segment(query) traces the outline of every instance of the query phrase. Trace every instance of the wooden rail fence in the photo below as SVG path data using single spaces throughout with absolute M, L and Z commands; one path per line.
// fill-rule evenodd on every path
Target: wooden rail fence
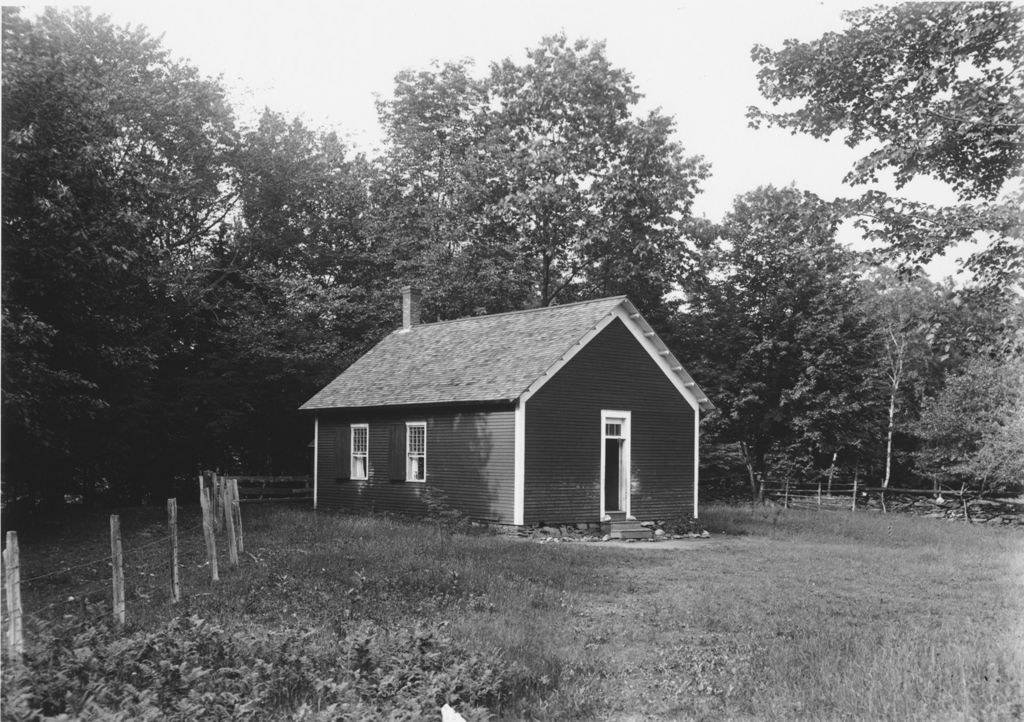
M 250 476 L 239 475 L 230 477 L 238 481 L 240 499 L 244 501 L 312 501 L 313 495 L 313 489 L 312 478 L 308 476 Z
M 1024 504 L 994 493 L 983 494 L 967 487 L 953 488 L 943 485 L 938 488 L 922 489 L 909 489 L 890 486 L 885 488 L 864 483 L 856 474 L 845 479 L 827 474 L 817 480 L 793 482 L 780 478 L 765 482 L 758 478 L 752 494 L 748 475 L 734 473 L 725 475 L 701 475 L 701 499 L 703 503 L 718 501 L 729 503 L 749 502 L 760 495 L 761 501 L 795 509 L 815 509 L 825 511 L 848 511 L 867 510 L 909 512 L 921 515 L 961 519 L 971 522 L 1019 524 L 1024 525 Z
M 237 483 L 236 499 L 240 502 L 303 501 L 313 501 L 313 485 L 311 476 L 270 476 L 239 474 L 223 474 L 207 471 L 200 477 L 200 489 L 206 486 L 210 488 L 213 499 L 217 499 L 222 484 Z

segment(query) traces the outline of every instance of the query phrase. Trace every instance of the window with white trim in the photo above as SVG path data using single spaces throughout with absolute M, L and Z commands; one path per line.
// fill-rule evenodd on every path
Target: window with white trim
M 406 424 L 407 431 L 406 436 L 407 440 L 406 481 L 425 481 L 426 453 L 426 425 L 423 421 Z
M 368 479 L 368 425 L 364 424 L 353 424 L 351 427 L 351 456 L 350 465 L 351 479 L 356 480 L 364 480 Z

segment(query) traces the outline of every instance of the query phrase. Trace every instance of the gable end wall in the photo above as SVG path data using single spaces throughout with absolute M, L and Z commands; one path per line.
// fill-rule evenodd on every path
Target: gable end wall
M 647 520 L 694 516 L 695 415 L 693 409 L 642 346 L 618 318 L 600 332 L 526 402 L 524 493 L 524 520 L 525 524 L 599 521 L 600 515 L 601 410 L 631 411 L 631 512 L 636 519 Z

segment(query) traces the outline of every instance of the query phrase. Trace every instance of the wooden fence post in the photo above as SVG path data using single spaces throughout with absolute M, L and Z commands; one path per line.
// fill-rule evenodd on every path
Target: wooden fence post
M 238 480 L 234 478 L 230 479 L 231 497 L 231 512 L 233 516 L 236 533 L 238 553 L 244 553 L 244 538 L 241 513 L 240 508 L 240 500 L 238 486 Z
M 208 560 L 211 568 L 212 581 L 215 582 L 219 581 L 217 561 L 216 542 L 214 532 L 211 506 L 210 491 L 208 488 L 204 487 L 201 492 L 200 499 L 203 517 L 203 528 Z
M 110 515 L 110 533 L 112 564 L 113 610 L 114 618 L 117 623 L 123 625 L 126 619 L 125 610 L 125 596 L 122 549 L 119 515 Z
M 227 515 L 227 510 L 225 504 L 226 497 L 225 494 L 226 478 L 222 475 L 217 475 L 218 499 L 219 507 L 217 520 L 219 525 L 218 529 L 222 531 L 226 529 Z
M 853 486 L 853 492 L 851 506 L 851 512 L 856 512 L 856 506 L 858 486 L 859 468 L 859 464 L 855 469 L 854 475 Z
M 7 635 L 8 657 L 14 661 L 20 661 L 23 653 L 23 641 L 22 610 L 20 588 L 20 562 L 17 535 L 15 531 L 8 531 L 6 535 L 6 548 L 3 552 L 3 559 L 6 603 L 8 614 L 8 626 Z
M 230 519 L 230 493 L 228 480 L 221 475 L 218 480 L 218 489 L 219 507 L 220 521 L 225 524 L 225 530 Z
M 238 566 L 238 553 L 232 509 L 230 486 L 225 478 L 221 478 L 220 489 L 221 506 L 223 511 L 223 518 L 226 530 L 228 546 L 229 563 L 233 566 Z
M 168 521 L 170 540 L 170 549 L 171 555 L 170 559 L 171 567 L 171 592 L 172 602 L 176 603 L 180 601 L 181 595 L 179 572 L 178 541 L 177 528 L 177 509 L 176 498 L 167 499 Z
M 223 530 L 222 524 L 223 520 L 221 482 L 219 475 L 214 472 L 212 475 L 211 490 L 212 513 L 213 527 L 214 531 L 218 532 Z
M 224 510 L 224 496 L 223 492 L 224 482 L 223 476 L 219 475 L 215 475 L 215 489 L 217 498 L 215 503 L 216 511 L 215 517 L 216 523 L 215 529 L 223 532 L 225 519 Z

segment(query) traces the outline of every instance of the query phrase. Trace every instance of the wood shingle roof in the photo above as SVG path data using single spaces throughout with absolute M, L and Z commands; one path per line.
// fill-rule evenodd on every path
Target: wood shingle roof
M 640 317 L 624 295 L 550 307 L 417 325 L 408 330 L 395 330 L 299 408 L 306 410 L 426 404 L 514 401 L 589 333 L 623 305 Z M 682 372 L 686 382 L 697 386 Z M 705 396 L 697 389 L 698 398 Z

